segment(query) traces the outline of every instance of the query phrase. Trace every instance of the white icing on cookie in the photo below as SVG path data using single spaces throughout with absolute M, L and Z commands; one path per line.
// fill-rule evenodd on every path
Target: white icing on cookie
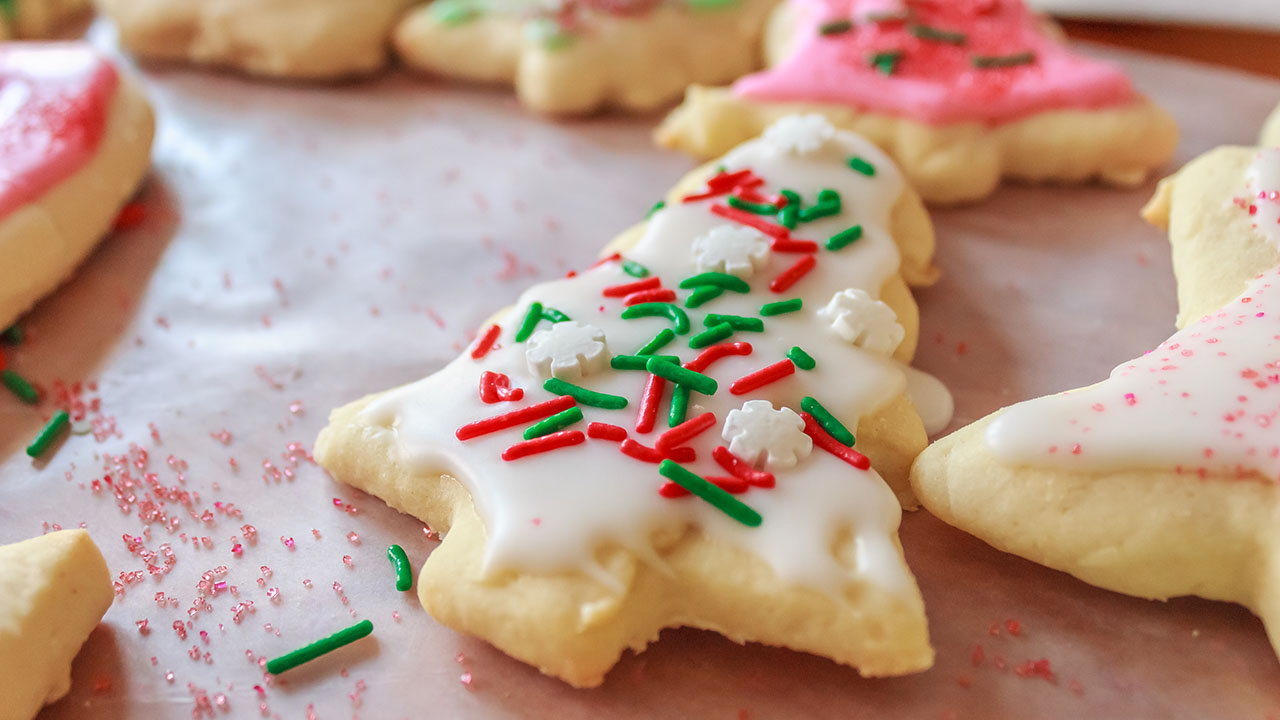
M 694 240 L 692 248 L 698 272 L 714 271 L 729 274 L 744 279 L 749 279 L 768 263 L 771 252 L 768 238 L 758 230 L 741 225 L 723 224 L 699 236 Z
M 897 321 L 896 313 L 885 303 L 873 297 L 863 289 L 848 288 L 833 295 L 828 304 L 817 313 L 828 322 L 830 331 L 850 343 L 869 351 L 891 355 L 901 343 L 905 336 L 905 330 Z
M 748 400 L 739 409 L 731 410 L 726 417 L 722 432 L 731 452 L 754 467 L 772 471 L 792 468 L 802 459 L 808 456 L 812 449 L 812 439 L 804 433 L 804 420 L 794 411 L 789 408 L 775 408 L 769 400 Z
M 575 381 L 608 368 L 610 356 L 604 331 L 597 327 L 573 321 L 566 321 L 553 324 L 538 330 L 528 339 L 525 349 L 526 359 L 531 372 L 544 379 L 552 376 L 565 380 Z
M 1275 247 L 1280 248 L 1280 148 L 1260 150 L 1250 168 L 1247 177 L 1247 199 L 1253 216 L 1255 228 Z
M 927 434 L 934 436 L 946 429 L 951 422 L 955 410 L 954 399 L 947 387 L 936 377 L 912 367 L 906 367 L 907 391 L 917 412 L 920 416 Z
M 656 492 L 664 481 L 654 465 L 621 454 L 617 442 L 595 440 L 506 463 L 499 456 L 520 438 L 519 427 L 459 442 L 454 433 L 459 426 L 506 411 L 483 404 L 476 394 L 477 377 L 484 371 L 502 372 L 527 393 L 522 406 L 551 399 L 529 367 L 515 331 L 534 301 L 604 330 L 612 353 L 633 353 L 673 322 L 660 316 L 621 320 L 622 299 L 603 297 L 605 287 L 637 282 L 616 262 L 607 262 L 577 275 L 531 287 L 499 321 L 501 334 L 494 350 L 478 362 L 465 353 L 434 376 L 387 393 L 364 409 L 361 420 L 394 437 L 400 461 L 417 474 L 449 473 L 457 477 L 470 493 L 487 530 L 486 571 L 512 568 L 530 572 L 580 571 L 602 578 L 595 551 L 602 545 L 622 546 L 648 562 L 659 563 L 652 544 L 659 531 L 695 525 L 714 540 L 744 548 L 770 565 L 781 581 L 837 593 L 851 580 L 869 581 L 891 592 L 910 585 L 894 538 L 902 512 L 893 494 L 874 470 L 862 471 L 819 449 L 778 475 L 775 488 L 754 488 L 738 497 L 764 517 L 760 527 L 745 527 L 696 497 L 668 499 Z M 729 291 L 687 312 L 692 328 L 659 351 L 689 361 L 699 353 L 688 345 L 689 338 L 704 329 L 706 313 L 756 317 L 763 303 L 796 297 L 805 299 L 804 310 L 765 318 L 763 332 L 739 332 L 729 340 L 750 342 L 752 354 L 720 358 L 704 372 L 720 383 L 715 395 L 692 393 L 690 414 L 712 411 L 720 424 L 748 398 L 797 409 L 803 396 L 813 395 L 850 427 L 905 392 L 903 366 L 881 354 L 861 351 L 829 332 L 813 308 L 844 288 L 860 288 L 874 297 L 900 265 L 899 251 L 888 232 L 890 210 L 905 189 L 899 171 L 876 146 L 846 132 L 832 135 L 829 153 L 802 156 L 778 152 L 768 140 L 753 140 L 721 160 L 728 172 L 749 168 L 766 183 L 756 190 L 771 197 L 788 188 L 812 203 L 825 187 L 844 197 L 842 212 L 800 225 L 798 238 L 826 238 L 857 223 L 865 228 L 860 242 L 837 251 L 819 250 L 817 266 L 781 296 L 768 290 L 769 281 L 796 261 L 795 253 L 774 253 L 752 282 L 750 294 Z M 651 217 L 639 242 L 625 257 L 646 267 L 669 289 L 698 272 L 691 245 L 726 221 L 709 209 L 724 199 L 672 202 Z M 570 431 L 595 421 L 624 426 L 632 439 L 651 448 L 664 429 L 671 386 L 668 382 L 656 429 L 638 434 L 633 426 L 647 375 L 644 371 L 604 371 L 583 379 L 583 387 L 628 398 L 631 404 L 621 411 L 580 405 L 586 418 Z M 815 370 L 802 370 L 744 396 L 728 392 L 732 381 L 783 359 L 792 346 L 800 346 L 817 360 Z M 722 441 L 711 428 L 686 443 L 698 456 L 683 466 L 704 477 L 725 474 L 711 454 Z M 855 567 L 846 568 L 832 553 L 831 539 L 847 529 L 855 540 Z M 850 170 L 844 160 L 855 155 L 877 165 L 874 178 Z M 680 289 L 680 307 L 692 291 Z
M 780 151 L 800 155 L 812 153 L 824 148 L 835 135 L 835 130 L 826 118 L 815 113 L 800 115 L 791 115 L 782 118 L 766 129 L 763 135 L 764 139 Z

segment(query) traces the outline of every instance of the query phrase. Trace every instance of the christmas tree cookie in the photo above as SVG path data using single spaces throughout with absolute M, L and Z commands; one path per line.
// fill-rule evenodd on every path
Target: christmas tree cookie
M 103 557 L 86 530 L 67 530 L 0 547 L 0 679 L 0 717 L 17 720 L 34 717 L 43 705 L 57 700 L 69 692 L 71 662 L 109 607 L 113 597 L 111 579 Z
M 821 113 L 839 127 L 858 131 L 891 154 L 928 203 L 958 203 L 979 200 L 990 194 L 1004 177 L 1025 181 L 1079 182 L 1094 179 L 1125 187 L 1138 184 L 1170 158 L 1178 137 L 1172 118 L 1134 90 L 1128 78 L 1117 67 L 1072 53 L 1053 30 L 1015 0 L 790 0 L 772 15 L 765 48 L 769 70 L 742 78 L 730 87 L 690 87 L 685 100 L 655 132 L 658 143 L 701 157 L 711 157 L 755 134 L 778 116 L 801 111 Z
M 478 82 L 514 85 L 522 102 L 534 111 L 556 114 L 583 114 L 609 107 L 632 111 L 650 111 L 673 104 L 690 83 L 726 83 L 759 67 L 760 39 L 766 17 L 775 0 L 554 0 L 550 3 L 527 0 L 439 0 L 412 11 L 397 28 L 393 44 L 408 67 L 440 76 Z
M 647 221 L 620 236 L 591 269 L 532 288 L 482 330 L 472 348 L 432 377 L 337 408 L 317 442 L 316 457 L 335 476 L 448 533 L 422 569 L 418 596 L 432 616 L 576 686 L 596 686 L 626 648 L 643 649 L 664 627 L 691 626 L 715 630 L 737 641 L 756 641 L 823 655 L 872 677 L 916 672 L 932 662 L 922 602 L 898 543 L 899 501 L 912 503 L 904 474 L 927 438 L 909 392 L 919 319 L 907 284 L 932 280 L 933 231 L 922 206 L 887 156 L 862 138 L 834 130 L 821 116 L 783 118 L 765 133 L 684 179 Z
M 934 443 L 916 462 L 911 480 L 925 506 L 936 515 L 1002 549 L 1072 574 L 1094 585 L 1150 599 L 1190 595 L 1245 604 L 1260 616 L 1280 649 L 1280 541 L 1275 515 L 1280 506 L 1280 371 L 1280 150 L 1227 147 L 1202 155 L 1165 182 L 1145 213 L 1150 221 L 1169 229 L 1179 287 L 1179 331 L 1149 354 L 1120 365 L 1099 384 L 1014 405 Z

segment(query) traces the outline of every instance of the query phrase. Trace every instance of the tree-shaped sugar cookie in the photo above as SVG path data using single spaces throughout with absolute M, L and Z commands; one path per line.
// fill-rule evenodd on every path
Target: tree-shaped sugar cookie
M 1166 181 L 1146 212 L 1149 220 L 1169 228 L 1179 289 L 1179 331 L 1152 352 L 1119 366 L 1101 383 L 1008 407 L 934 444 L 916 460 L 912 484 L 929 511 L 999 548 L 1064 571 L 1101 587 L 1148 598 L 1194 595 L 1240 603 L 1254 610 L 1265 623 L 1276 647 L 1280 644 L 1280 377 L 1280 149 L 1220 148 L 1198 159 Z
M 927 202 L 952 203 L 979 200 L 992 192 L 1003 177 L 1027 181 L 1077 182 L 1095 178 L 1116 185 L 1136 185 L 1170 158 L 1178 136 L 1171 117 L 1134 91 L 1127 77 L 1113 65 L 1079 56 L 1066 47 L 1057 33 L 1016 0 L 789 0 L 772 15 L 766 44 L 767 70 L 740 79 L 731 87 L 691 87 L 683 103 L 656 132 L 658 143 L 706 158 L 756 134 L 777 116 L 800 111 L 821 113 L 838 126 L 860 132 L 892 155 Z
M 873 676 L 917 672 L 931 663 L 923 606 L 896 537 L 906 470 L 926 441 L 905 377 L 918 335 L 917 312 L 906 283 L 932 280 L 932 229 L 922 207 L 891 161 L 871 144 L 812 116 L 784 118 L 757 139 L 687 177 L 646 222 L 621 236 L 589 270 L 532 288 L 480 332 L 473 348 L 427 379 L 338 408 L 317 443 L 316 457 L 337 479 L 366 491 L 448 533 L 422 569 L 419 594 L 424 607 L 442 624 L 485 638 L 509 654 L 579 687 L 597 685 L 626 648 L 642 649 L 665 627 L 684 625 L 823 655 Z
M 726 83 L 759 67 L 761 30 L 774 0 L 529 0 L 437 0 L 410 13 L 395 31 L 394 45 L 408 67 L 440 76 L 489 83 L 513 84 L 522 102 L 535 111 L 556 114 L 583 114 L 607 107 L 648 112 L 675 102 L 689 83 Z

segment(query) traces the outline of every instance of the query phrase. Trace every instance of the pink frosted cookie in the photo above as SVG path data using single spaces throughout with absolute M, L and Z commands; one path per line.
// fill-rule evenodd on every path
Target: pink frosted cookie
M 1003 176 L 1028 181 L 1082 181 L 1095 178 L 1118 185 L 1136 185 L 1170 158 L 1178 136 L 1170 117 L 1136 92 L 1119 67 L 1072 53 L 1055 32 L 1016 0 L 790 0 L 773 15 L 766 48 L 770 67 L 724 88 L 690 87 L 685 101 L 656 132 L 659 143 L 705 158 L 754 134 L 778 115 L 800 111 L 822 113 L 838 126 L 860 131 L 894 156 L 927 202 L 950 203 L 979 200 L 993 191 Z
M 131 196 L 147 170 L 153 127 L 151 108 L 136 86 L 89 46 L 79 43 L 0 45 L 0 97 L 13 100 L 0 115 L 0 327 L 5 327 L 62 282 L 112 225 L 125 201 Z

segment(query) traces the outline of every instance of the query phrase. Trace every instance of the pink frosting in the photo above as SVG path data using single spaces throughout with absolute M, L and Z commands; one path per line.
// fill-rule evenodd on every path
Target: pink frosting
M 935 125 L 976 121 L 997 124 L 1053 109 L 1095 109 L 1127 103 L 1136 97 L 1130 82 L 1120 69 L 1110 64 L 1078 56 L 1044 32 L 1037 18 L 1018 0 L 789 0 L 799 14 L 798 37 L 793 39 L 793 53 L 774 68 L 740 79 L 733 88 L 738 95 L 764 101 L 815 102 L 852 106 L 871 111 L 904 116 Z M 1034 53 L 1034 62 L 1011 67 L 983 68 L 974 66 L 974 57 L 1005 57 L 1028 52 Z M 962 45 L 918 37 L 909 30 L 914 24 L 965 35 Z M 872 66 L 869 59 L 879 52 L 903 52 L 890 76 Z M 838 20 L 854 20 L 853 30 L 823 36 L 820 26 Z M 909 10 L 910 20 L 869 21 L 868 13 L 905 13 Z
M 11 43 L 0 45 L 0 218 L 39 198 L 50 188 L 79 170 L 95 153 L 105 130 L 110 101 L 118 84 L 118 76 L 114 67 L 89 46 L 81 43 Z

